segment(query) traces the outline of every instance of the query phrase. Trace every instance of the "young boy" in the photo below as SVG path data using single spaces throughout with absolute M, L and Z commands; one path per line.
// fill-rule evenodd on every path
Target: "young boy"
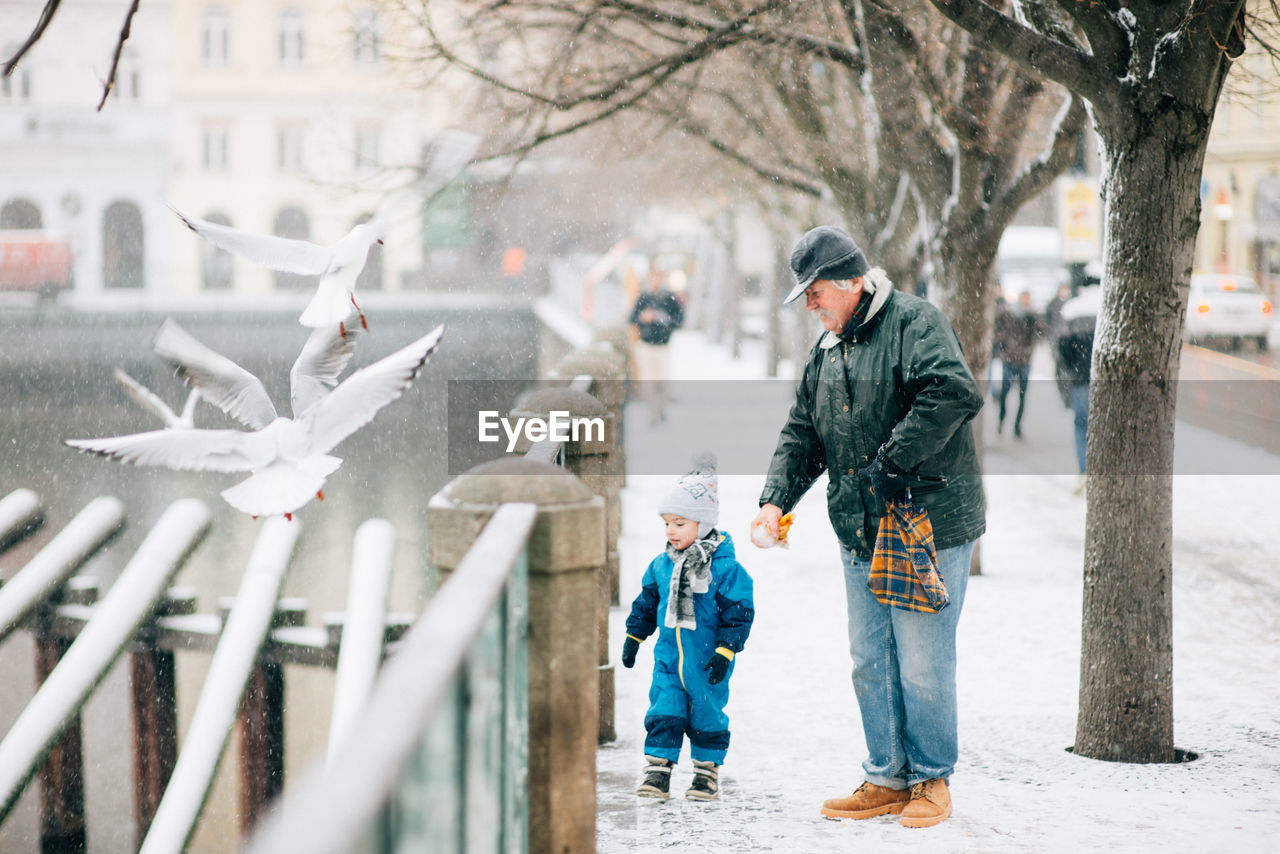
M 637 795 L 668 799 L 671 772 L 688 734 L 695 775 L 685 797 L 702 801 L 718 799 L 718 771 L 729 745 L 728 716 L 724 713 L 734 658 L 746 641 L 754 615 L 752 578 L 736 560 L 731 538 L 714 527 L 718 519 L 718 482 L 715 456 L 708 453 L 695 458 L 693 467 L 661 500 L 657 509 L 665 524 L 667 548 L 649 564 L 627 623 L 621 663 L 631 669 L 641 642 L 657 629 L 650 703 L 645 719 L 647 768 Z

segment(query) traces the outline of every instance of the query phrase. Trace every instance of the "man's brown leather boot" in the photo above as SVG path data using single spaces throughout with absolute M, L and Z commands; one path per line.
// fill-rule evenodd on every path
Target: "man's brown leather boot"
M 897 790 L 864 781 L 850 796 L 825 800 L 821 810 L 822 815 L 831 818 L 865 819 L 885 814 L 897 814 L 902 812 L 911 796 L 907 790 Z

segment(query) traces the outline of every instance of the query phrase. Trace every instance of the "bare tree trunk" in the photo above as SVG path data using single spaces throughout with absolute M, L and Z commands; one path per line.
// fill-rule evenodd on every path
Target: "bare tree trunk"
M 994 292 L 991 286 L 991 273 L 995 252 L 994 244 L 986 250 L 970 245 L 968 252 L 960 253 L 946 237 L 939 248 L 939 257 L 953 259 L 938 271 L 941 309 L 951 323 L 961 344 L 970 370 L 986 398 L 985 377 L 991 349 L 994 306 Z M 972 421 L 977 459 L 981 470 L 984 453 L 982 437 L 982 410 Z M 981 542 L 975 547 L 970 566 L 970 575 L 982 575 Z
M 1175 759 L 1172 719 L 1171 486 L 1176 395 L 1183 318 L 1200 206 L 1198 192 L 1206 135 L 1189 139 L 1181 123 L 1194 120 L 1172 108 L 1152 120 L 1110 123 L 1116 130 L 1105 140 L 1104 187 L 1108 202 L 1104 297 L 1093 357 L 1087 460 L 1088 477 L 1080 693 L 1075 752 L 1089 757 L 1130 762 L 1169 762 Z M 1164 217 L 1134 216 L 1139 210 L 1160 210 Z
M 978 380 L 985 376 L 991 350 L 994 306 L 994 297 L 991 285 L 991 270 L 994 254 L 971 249 L 962 254 L 943 245 L 941 257 L 951 259 L 942 264 L 938 274 L 940 289 L 939 305 L 956 332 L 971 372 Z

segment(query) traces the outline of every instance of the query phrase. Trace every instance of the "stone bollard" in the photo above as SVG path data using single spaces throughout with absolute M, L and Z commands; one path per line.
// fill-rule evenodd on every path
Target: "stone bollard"
M 548 388 L 534 391 L 519 400 L 508 417 L 538 417 L 550 420 L 552 412 L 568 413 L 572 417 L 600 418 L 603 423 L 603 436 L 583 438 L 564 444 L 564 467 L 581 480 L 591 492 L 605 501 L 605 562 L 597 578 L 597 629 L 599 645 L 598 665 L 600 678 L 599 719 L 599 743 L 606 743 L 616 739 L 615 714 L 614 670 L 609 660 L 608 626 L 610 605 L 618 596 L 618 539 L 621 517 L 618 479 L 610 470 L 616 423 L 600 402 L 591 395 L 568 388 Z M 527 453 L 530 444 L 523 434 L 515 447 L 518 452 Z
M 617 426 L 615 451 L 611 456 L 614 474 L 620 478 L 620 484 L 625 484 L 625 433 L 622 408 L 626 400 L 627 359 L 616 353 L 611 345 L 601 342 L 587 348 L 575 350 L 556 364 L 548 374 L 548 381 L 551 386 L 567 386 L 579 375 L 590 375 L 595 381 L 589 392 L 601 402 L 614 417 Z
M 597 633 L 589 630 L 594 619 L 597 598 L 596 579 L 604 562 L 604 502 L 575 477 L 559 467 L 519 458 L 505 458 L 482 464 L 455 478 L 430 500 L 428 507 L 429 561 L 446 579 L 501 503 L 524 502 L 539 505 L 538 517 L 529 542 L 529 770 L 528 774 L 529 850 L 537 852 L 593 852 L 595 848 L 596 779 L 595 762 L 598 728 Z
M 615 427 L 613 449 L 609 455 L 609 473 L 615 478 L 617 490 L 625 484 L 626 459 L 623 419 L 623 405 L 626 399 L 626 360 L 614 352 L 611 347 L 602 343 L 587 349 L 576 350 L 560 362 L 549 374 L 549 382 L 560 385 L 567 385 L 577 376 L 585 374 L 593 377 L 592 395 L 613 415 Z M 615 550 L 610 555 L 611 605 L 619 605 L 619 568 Z M 611 505 L 606 524 L 610 532 L 610 543 L 616 543 L 621 524 L 620 504 Z
M 617 324 L 604 327 L 595 332 L 592 339 L 593 343 L 598 342 L 607 343 L 621 356 L 628 360 L 628 367 L 627 374 L 630 375 L 629 361 L 632 348 L 632 344 L 635 337 L 634 327 L 627 324 Z

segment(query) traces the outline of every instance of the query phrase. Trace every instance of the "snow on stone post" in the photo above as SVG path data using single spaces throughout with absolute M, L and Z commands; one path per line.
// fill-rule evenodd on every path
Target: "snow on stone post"
M 599 342 L 588 348 L 575 350 L 563 359 L 549 372 L 548 379 L 553 386 L 570 384 L 578 376 L 589 376 L 594 379 L 589 391 L 614 418 L 613 447 L 608 457 L 608 472 L 612 477 L 612 498 L 608 501 L 606 525 L 609 547 L 607 556 L 608 576 L 611 580 L 610 601 L 613 605 L 619 604 L 619 563 L 616 545 L 621 526 L 621 507 L 616 494 L 625 483 L 626 460 L 624 438 L 622 434 L 623 415 L 622 410 L 627 394 L 627 360 L 609 344 Z
M 529 851 L 595 851 L 596 773 L 598 690 L 596 632 L 584 631 L 595 622 L 598 576 L 604 561 L 604 502 L 564 468 L 523 458 L 505 458 L 480 465 L 454 479 L 430 501 L 428 512 L 429 562 L 442 574 L 443 584 L 500 505 L 509 502 L 533 503 L 540 508 L 528 545 L 529 651 L 529 762 L 528 775 Z
M 552 412 L 573 419 L 581 426 L 564 445 L 564 466 L 584 483 L 592 493 L 605 501 L 606 522 L 604 530 L 606 561 L 597 577 L 597 621 L 599 682 L 599 743 L 611 742 L 616 738 L 614 707 L 614 670 L 609 658 L 608 626 L 610 605 L 618 597 L 618 538 L 621 516 L 618 478 L 613 474 L 611 455 L 615 448 L 616 421 L 599 400 L 589 394 L 568 388 L 547 388 L 534 391 L 521 399 L 508 417 L 512 422 L 521 417 L 552 420 Z M 531 444 L 523 435 L 516 445 L 516 451 L 526 454 Z M 591 427 L 596 422 L 602 426 L 598 431 Z

